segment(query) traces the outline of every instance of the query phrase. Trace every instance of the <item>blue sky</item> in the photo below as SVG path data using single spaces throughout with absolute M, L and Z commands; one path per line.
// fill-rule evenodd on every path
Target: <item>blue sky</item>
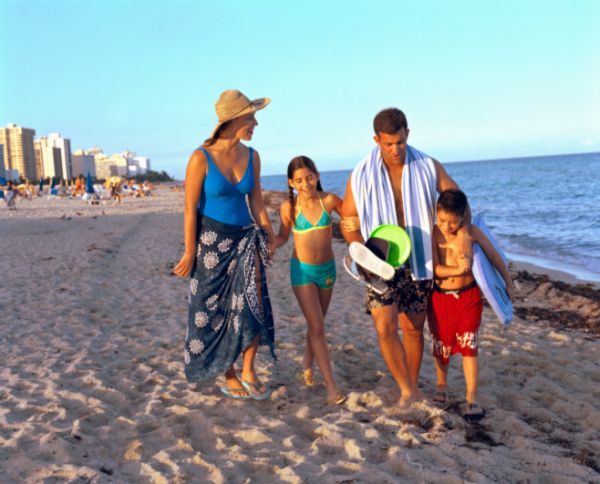
M 372 147 L 372 117 L 382 108 L 395 105 L 406 112 L 411 130 L 410 143 L 443 162 L 600 150 L 600 3 L 594 0 L 562 1 L 307 1 L 282 0 L 228 1 L 50 1 L 0 0 L 0 126 L 13 122 L 36 130 L 37 136 L 57 132 L 71 139 L 73 149 L 101 146 L 108 153 L 128 149 L 151 158 L 153 167 L 183 178 L 189 153 L 207 137 L 216 122 L 214 103 L 223 89 L 238 88 L 250 97 L 271 96 L 272 104 L 258 114 L 259 125 L 252 142 L 263 158 L 263 174 L 283 173 L 290 158 L 303 153 L 314 159 L 322 171 L 350 168 Z

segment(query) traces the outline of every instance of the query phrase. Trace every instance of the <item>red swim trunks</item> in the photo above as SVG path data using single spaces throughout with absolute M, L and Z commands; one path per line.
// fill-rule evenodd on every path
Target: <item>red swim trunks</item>
M 477 356 L 478 348 L 478 331 L 481 321 L 483 305 L 480 289 L 476 286 L 456 293 L 443 293 L 436 286 L 432 293 L 431 303 L 428 313 L 428 321 L 433 343 L 433 356 L 444 364 L 448 364 L 450 356 L 456 353 L 460 353 L 464 356 Z

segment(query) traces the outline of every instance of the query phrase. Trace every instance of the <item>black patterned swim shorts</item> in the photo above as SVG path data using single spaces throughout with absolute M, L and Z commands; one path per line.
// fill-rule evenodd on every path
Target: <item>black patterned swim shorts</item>
M 389 289 L 382 295 L 376 293 L 367 287 L 367 298 L 366 307 L 369 314 L 373 308 L 397 304 L 399 312 L 405 312 L 424 313 L 427 309 L 428 302 L 432 287 L 432 280 L 424 280 L 414 281 L 411 276 L 410 269 L 406 267 L 401 267 L 396 269 L 395 275 L 388 283 Z

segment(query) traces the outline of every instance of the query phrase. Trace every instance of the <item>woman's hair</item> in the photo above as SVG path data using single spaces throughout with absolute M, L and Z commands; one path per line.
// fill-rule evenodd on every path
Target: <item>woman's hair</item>
M 301 155 L 294 158 L 288 163 L 287 173 L 288 180 L 293 180 L 294 172 L 299 169 L 306 168 L 314 174 L 317 175 L 318 171 L 314 162 L 308 157 Z M 288 193 L 290 205 L 290 220 L 294 221 L 295 205 L 292 187 L 288 185 Z M 318 179 L 316 187 L 317 191 L 323 191 L 320 181 Z
M 455 189 L 449 189 L 440 193 L 436 204 L 437 208 L 449 213 L 462 217 L 466 214 L 468 203 L 467 197 L 461 190 Z
M 206 139 L 202 145 L 205 148 L 210 146 L 214 144 L 218 138 L 222 135 L 223 131 L 229 126 L 232 120 L 225 122 L 219 126 L 219 127 L 213 136 Z

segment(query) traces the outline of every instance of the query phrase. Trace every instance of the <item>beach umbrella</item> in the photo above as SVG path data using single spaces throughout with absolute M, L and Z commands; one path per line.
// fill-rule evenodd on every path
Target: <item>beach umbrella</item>
M 109 179 L 110 184 L 117 185 L 121 184 L 124 181 L 122 177 L 118 176 L 111 176 Z
M 88 172 L 86 180 L 86 193 L 91 194 L 95 193 L 94 192 L 94 189 L 90 172 Z

